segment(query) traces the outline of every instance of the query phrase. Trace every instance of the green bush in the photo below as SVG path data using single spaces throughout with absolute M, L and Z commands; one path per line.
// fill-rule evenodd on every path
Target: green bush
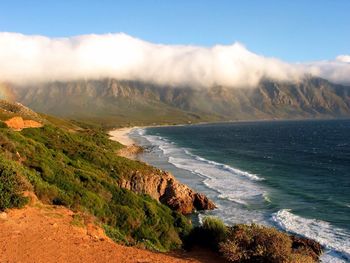
M 223 242 L 227 237 L 227 228 L 223 222 L 219 219 L 214 217 L 205 217 L 201 226 L 193 228 L 192 230 L 185 240 L 185 248 L 190 249 L 195 246 L 199 246 L 209 248 L 214 251 L 218 251 L 220 242 Z
M 110 237 L 111 239 L 117 243 L 120 243 L 125 245 L 129 245 L 129 243 L 125 235 L 119 229 L 114 227 L 114 228 L 110 226 L 105 224 L 104 226 L 103 224 L 103 228 L 105 231 L 106 235 Z
M 21 179 L 16 168 L 16 163 L 6 161 L 0 153 L 0 211 L 1 211 L 7 208 L 21 207 L 27 202 L 26 198 L 22 196 L 23 187 Z
M 304 238 L 291 236 L 286 233 L 281 232 L 274 228 L 254 224 L 250 225 L 239 224 L 232 227 L 228 227 L 219 219 L 211 217 L 206 217 L 201 226 L 193 228 L 185 240 L 185 250 L 197 246 L 205 248 L 209 248 L 229 262 L 252 263 L 257 262 L 261 263 L 265 262 L 272 263 L 301 263 L 318 262 L 319 257 L 322 252 L 321 246 L 317 242 Z
M 0 128 L 7 128 L 6 122 L 5 124 L 3 121 L 2 121 L 0 121 Z
M 251 224 L 253 225 L 240 225 L 242 224 L 231 227 L 228 233 L 226 241 L 220 243 L 220 251 L 227 260 L 231 262 L 241 262 L 245 263 L 252 262 L 269 262 L 273 263 L 288 262 L 292 263 L 299 262 L 317 262 L 307 253 L 300 253 L 300 251 L 296 251 L 292 249 L 293 241 L 289 235 L 281 232 L 274 228 Z

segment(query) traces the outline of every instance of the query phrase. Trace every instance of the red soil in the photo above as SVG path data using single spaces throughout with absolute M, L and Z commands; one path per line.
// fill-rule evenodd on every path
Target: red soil
M 23 118 L 21 117 L 14 117 L 4 122 L 8 125 L 7 126 L 15 130 L 21 130 L 25 128 L 35 128 L 42 127 L 42 124 L 36 121 L 32 120 L 23 120 Z
M 14 209 L 10 210 L 5 213 L 0 213 L 0 262 L 29 262 L 44 263 L 54 262 L 59 263 L 68 262 L 72 263 L 77 262 L 95 262 L 146 263 L 154 263 L 211 262 L 220 262 L 216 256 L 206 251 L 200 250 L 190 253 L 173 253 L 169 254 L 157 253 L 141 249 L 119 245 L 110 240 L 101 229 L 92 224 L 77 226 L 74 223 L 74 212 L 63 207 L 44 205 L 32 197 L 31 204 L 22 209 Z

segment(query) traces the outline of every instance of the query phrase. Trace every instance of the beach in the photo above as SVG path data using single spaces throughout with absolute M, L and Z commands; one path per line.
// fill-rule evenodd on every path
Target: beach
M 135 143 L 128 135 L 131 131 L 133 129 L 137 127 L 126 127 L 128 128 L 123 128 L 111 130 L 108 134 L 112 137 L 110 139 L 118 142 L 126 146 L 131 146 L 135 144 Z

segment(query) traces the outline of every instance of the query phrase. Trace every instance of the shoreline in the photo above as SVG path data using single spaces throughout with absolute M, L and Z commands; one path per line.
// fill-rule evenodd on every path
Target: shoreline
M 120 128 L 114 129 L 108 132 L 108 136 L 109 135 L 111 140 L 116 141 L 128 147 L 135 145 L 136 145 L 136 142 L 130 138 L 131 137 L 127 135 L 134 129 L 139 127 L 135 126 L 134 127 L 130 127 Z
M 134 140 L 129 137 L 130 132 L 134 129 L 140 128 L 161 127 L 184 126 L 191 126 L 191 124 L 181 124 L 179 125 L 164 125 L 142 126 L 138 126 L 123 128 L 119 128 L 112 130 L 107 133 L 112 136 L 114 137 L 110 138 L 119 142 L 125 145 L 130 152 L 130 148 L 135 147 L 141 147 Z M 328 260 L 328 258 L 338 258 L 338 256 L 337 252 L 333 253 L 333 248 L 331 253 L 324 251 L 324 252 L 320 257 L 321 260 Z M 137 156 L 140 152 L 136 153 L 130 153 L 125 156 L 121 155 L 122 156 L 131 159 L 141 160 L 137 158 Z M 266 225 L 268 226 L 276 229 L 284 233 L 289 233 L 289 231 L 279 227 L 275 225 Z M 316 240 L 315 239 L 307 237 L 301 234 L 295 233 L 292 235 L 299 236 L 304 237 L 304 238 L 312 240 Z M 162 169 L 162 168 L 153 164 L 149 163 L 146 160 L 146 163 L 152 166 Z M 204 125 L 209 123 L 199 123 L 197 124 L 193 124 L 196 125 Z M 190 187 L 187 183 L 186 185 Z M 145 162 L 144 160 L 141 161 Z M 262 224 L 265 225 L 267 224 Z M 325 246 L 324 244 L 323 247 Z
M 334 258 L 338 259 L 341 258 L 342 254 L 333 248 L 328 252 L 324 251 L 323 256 L 322 254 L 320 258 L 325 262 L 329 262 L 329 259 L 334 259 Z M 141 128 L 158 127 L 175 126 L 177 125 L 160 125 L 156 126 L 137 126 L 129 128 L 128 127 L 126 132 L 125 130 L 121 132 L 124 136 L 128 137 L 131 130 L 135 129 L 136 128 Z M 289 231 L 280 227 L 276 225 L 264 224 L 262 225 L 266 225 L 274 228 L 285 233 L 289 233 Z M 295 235 L 304 237 L 311 240 L 316 240 L 316 239 L 308 237 L 303 234 L 298 233 L 294 233 Z M 148 162 L 148 161 L 143 160 L 141 161 L 145 162 L 150 165 L 153 166 L 157 167 L 161 169 L 164 169 L 164 167 L 158 166 L 154 164 Z M 187 183 L 185 184 L 190 187 L 192 186 Z M 324 247 L 327 247 L 327 245 L 323 244 Z M 186 124 L 184 125 L 180 125 L 183 126 L 187 126 Z M 337 254 L 340 253 L 341 257 Z M 200 124 L 204 124 L 206 123 L 202 123 Z

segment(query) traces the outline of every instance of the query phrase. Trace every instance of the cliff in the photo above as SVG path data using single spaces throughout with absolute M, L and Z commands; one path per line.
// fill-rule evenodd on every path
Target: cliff
M 187 186 L 177 181 L 170 173 L 159 170 L 157 170 L 157 173 L 142 173 L 138 171 L 134 172 L 129 178 L 122 178 L 119 184 L 121 187 L 140 194 L 147 194 L 174 210 L 182 213 L 183 214 L 189 214 L 196 210 L 211 210 L 215 208 L 215 204 L 206 197 L 205 195 L 195 192 Z

